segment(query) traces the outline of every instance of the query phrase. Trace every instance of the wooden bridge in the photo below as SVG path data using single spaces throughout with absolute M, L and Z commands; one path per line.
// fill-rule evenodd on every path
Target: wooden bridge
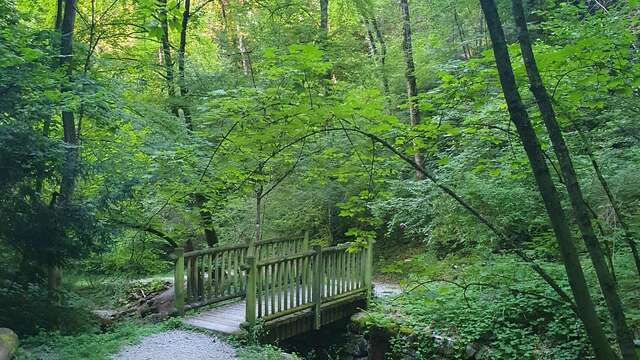
M 350 243 L 329 247 L 309 246 L 308 234 L 304 238 L 289 240 L 266 240 L 235 245 L 221 246 L 186 253 L 180 248 L 176 249 L 175 278 L 175 308 L 181 315 L 186 310 L 217 304 L 210 309 L 185 319 L 187 324 L 224 333 L 239 334 L 243 328 L 250 329 L 257 325 L 266 332 L 263 337 L 270 339 L 284 339 L 322 326 L 350 315 L 358 309 L 366 306 L 371 296 L 373 242 L 359 248 Z

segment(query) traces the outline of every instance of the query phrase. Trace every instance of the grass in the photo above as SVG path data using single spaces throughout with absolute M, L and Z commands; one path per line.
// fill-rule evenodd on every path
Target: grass
M 85 333 L 77 335 L 63 335 L 58 332 L 43 332 L 35 336 L 29 337 L 22 341 L 21 346 L 16 357 L 18 360 L 22 359 L 26 360 L 37 359 L 52 360 L 56 359 L 75 360 L 95 360 L 108 359 L 110 355 L 116 353 L 122 346 L 134 343 L 146 336 L 179 326 L 174 318 L 164 322 L 155 324 L 144 323 L 128 320 L 118 324 L 103 333 Z

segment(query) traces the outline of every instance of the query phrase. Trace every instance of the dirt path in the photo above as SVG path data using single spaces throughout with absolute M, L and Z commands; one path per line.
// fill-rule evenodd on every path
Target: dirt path
M 148 336 L 144 338 L 137 344 L 125 346 L 119 353 L 112 358 L 114 360 L 229 360 L 236 359 L 236 353 L 234 348 L 219 338 L 200 333 L 180 330 L 172 330 Z

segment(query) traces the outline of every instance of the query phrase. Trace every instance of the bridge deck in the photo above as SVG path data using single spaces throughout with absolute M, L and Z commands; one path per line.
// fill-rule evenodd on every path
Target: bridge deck
M 241 324 L 246 320 L 246 303 L 243 299 L 236 302 L 229 303 L 215 307 L 184 319 L 183 322 L 189 325 L 226 334 L 239 334 L 241 331 Z M 379 297 L 398 295 L 401 291 L 398 286 L 382 283 L 378 283 L 374 282 L 374 296 Z M 266 305 L 270 307 L 270 302 Z
M 183 322 L 189 325 L 214 331 L 226 334 L 237 334 L 241 331 L 240 326 L 245 320 L 246 303 L 244 300 L 238 302 L 227 304 L 213 308 L 190 317 L 186 318 Z

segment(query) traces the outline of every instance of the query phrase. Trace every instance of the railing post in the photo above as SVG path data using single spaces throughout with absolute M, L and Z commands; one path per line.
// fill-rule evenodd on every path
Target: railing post
M 246 320 L 249 325 L 254 325 L 256 321 L 256 290 L 257 270 L 257 266 L 256 259 L 253 255 L 246 258 L 246 262 L 248 270 L 247 275 L 246 302 Z
M 322 293 L 323 289 L 322 282 L 322 274 L 323 270 L 322 261 L 322 253 L 320 245 L 314 245 L 313 248 L 314 254 L 313 273 L 312 294 L 312 298 L 314 305 L 314 329 L 319 330 L 321 326 L 321 315 Z
M 367 306 L 372 298 L 372 291 L 373 283 L 372 285 L 373 269 L 373 246 L 376 240 L 370 239 L 367 243 L 366 251 L 365 255 L 364 274 L 364 284 L 366 292 L 365 294 L 366 298 Z
M 174 252 L 176 258 L 174 274 L 174 301 L 175 307 L 177 311 L 180 315 L 184 314 L 185 297 L 184 284 L 184 248 L 176 248 Z

